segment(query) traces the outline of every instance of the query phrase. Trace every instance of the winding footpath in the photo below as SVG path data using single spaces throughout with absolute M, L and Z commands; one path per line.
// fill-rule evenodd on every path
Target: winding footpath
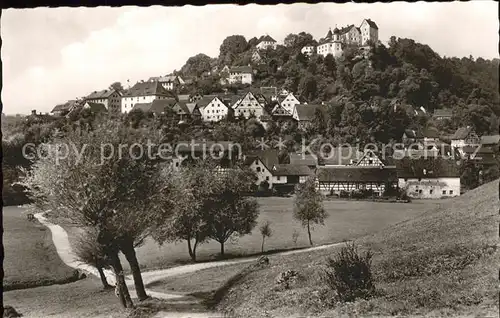
M 33 215 L 39 222 L 49 228 L 51 232 L 53 242 L 59 256 L 64 263 L 70 267 L 93 275 L 99 278 L 99 274 L 96 268 L 78 261 L 75 256 L 72 250 L 67 232 L 59 225 L 50 222 L 43 216 L 43 212 Z M 154 282 L 162 280 L 168 277 L 190 273 L 209 268 L 256 261 L 260 256 L 253 256 L 234 260 L 216 261 L 192 264 L 173 267 L 168 269 L 147 271 L 142 273 L 144 284 L 146 286 Z M 176 304 L 188 304 L 199 305 L 199 301 L 196 298 L 187 296 L 181 293 L 174 293 L 158 292 L 146 289 L 147 294 L 154 298 L 171 301 Z M 168 318 L 185 318 L 189 317 L 194 318 L 214 318 L 221 314 L 210 312 L 159 312 L 154 318 L 170 317 Z M 345 243 L 342 242 L 297 250 L 282 252 L 267 256 L 270 257 L 280 255 L 289 255 L 331 248 Z M 129 274 L 126 278 L 126 282 L 132 298 L 137 298 L 132 277 Z M 106 277 L 111 284 L 115 284 L 115 276 L 111 270 L 105 270 Z

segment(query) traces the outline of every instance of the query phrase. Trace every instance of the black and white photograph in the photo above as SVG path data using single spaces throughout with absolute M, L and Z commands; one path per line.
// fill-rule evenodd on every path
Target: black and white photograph
M 478 1 L 361 3 L 349 2 L 152 5 L 3 8 L 0 15 L 2 175 L 2 317 L 115 318 L 499 317 L 500 289 L 500 161 L 499 22 L 497 1 Z

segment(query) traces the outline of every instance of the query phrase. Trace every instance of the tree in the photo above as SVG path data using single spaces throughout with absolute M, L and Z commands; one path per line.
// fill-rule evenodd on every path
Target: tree
M 97 240 L 102 247 L 116 276 L 121 302 L 124 307 L 133 307 L 125 282 L 122 266 L 118 255 L 120 251 L 125 255 L 130 265 L 138 298 L 142 300 L 147 297 L 134 248 L 141 244 L 149 234 L 150 224 L 156 217 L 156 213 L 168 213 L 162 211 L 165 207 L 157 204 L 162 194 L 159 190 L 163 188 L 165 182 L 161 177 L 161 166 L 157 160 L 150 155 L 156 153 L 150 142 L 160 145 L 158 135 L 145 130 L 132 131 L 114 122 L 106 122 L 99 125 L 92 131 L 71 131 L 49 143 L 52 150 L 45 156 L 40 157 L 22 181 L 29 190 L 36 207 L 45 209 L 51 209 L 55 215 L 67 218 L 79 226 L 93 228 L 98 232 Z M 138 147 L 130 147 L 128 153 L 119 152 L 120 146 L 136 143 L 144 147 L 148 139 L 148 154 L 139 155 Z M 57 152 L 57 145 L 70 145 L 76 151 L 67 151 L 65 159 L 61 159 L 61 149 Z
M 324 225 L 324 219 L 328 216 L 323 206 L 323 195 L 315 188 L 315 182 L 313 178 L 310 178 L 304 183 L 296 185 L 296 195 L 294 205 L 294 218 L 302 223 L 302 227 L 307 227 L 308 235 L 310 244 L 313 245 L 311 234 L 311 224 L 319 224 Z
M 255 225 L 259 213 L 259 209 L 257 201 L 246 196 L 250 193 L 256 177 L 253 172 L 246 169 L 242 170 L 229 170 L 226 174 L 218 175 L 215 171 L 211 170 L 213 183 L 212 184 L 212 193 L 209 204 L 212 207 L 208 216 L 209 232 L 209 237 L 220 243 L 220 250 L 221 256 L 224 255 L 224 244 L 231 236 L 236 235 L 240 236 L 250 234 Z
M 166 241 L 171 241 L 186 240 L 188 247 L 188 252 L 192 260 L 196 262 L 196 250 L 199 244 L 205 243 L 208 238 L 208 231 L 207 216 L 211 212 L 210 207 L 212 191 L 213 174 L 210 172 L 214 167 L 212 164 L 202 162 L 188 168 L 183 168 L 179 173 L 175 174 L 171 173 L 168 178 L 172 187 L 167 195 L 171 197 L 165 197 L 167 206 L 173 206 L 174 211 L 172 216 L 164 219 L 158 224 L 153 231 L 153 236 L 158 243 L 162 244 Z
M 262 236 L 262 242 L 261 251 L 263 254 L 264 250 L 265 237 L 270 237 L 272 236 L 272 232 L 269 221 L 266 221 L 265 223 L 261 225 L 260 230 L 260 232 Z
M 225 38 L 220 47 L 219 62 L 223 62 L 220 64 L 225 65 L 223 64 L 231 65 L 238 54 L 245 52 L 247 50 L 248 44 L 244 36 L 240 35 L 232 35 Z
M 119 92 L 120 93 L 124 92 L 125 91 L 121 83 L 122 82 L 115 82 L 111 84 L 109 88 L 112 89 L 113 89 Z
M 212 59 L 205 54 L 201 53 L 196 55 L 189 58 L 181 69 L 181 73 L 190 76 L 200 76 L 207 71 L 211 71 L 211 65 Z
M 94 228 L 90 228 L 80 236 L 76 242 L 75 247 L 75 253 L 79 261 L 92 266 L 96 267 L 99 273 L 102 284 L 105 289 L 112 288 L 112 287 L 108 282 L 104 270 L 111 268 L 110 264 L 103 248 L 98 242 L 97 237 L 98 237 L 98 233 Z

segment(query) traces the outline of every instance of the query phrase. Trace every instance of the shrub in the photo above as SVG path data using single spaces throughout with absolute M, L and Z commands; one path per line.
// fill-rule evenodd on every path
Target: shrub
M 325 270 L 325 278 L 328 286 L 336 292 L 338 297 L 342 301 L 352 301 L 358 298 L 367 298 L 373 294 L 375 290 L 372 274 L 371 263 L 372 253 L 369 251 L 362 255 L 357 251 L 357 247 L 353 244 L 348 244 L 342 248 L 335 258 L 328 258 L 328 269 Z

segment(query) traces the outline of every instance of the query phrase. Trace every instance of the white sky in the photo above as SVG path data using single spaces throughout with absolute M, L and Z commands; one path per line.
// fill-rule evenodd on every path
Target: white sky
M 248 5 L 244 6 L 224 5 L 169 7 L 129 7 L 8 9 L 2 12 L 1 23 L 3 74 L 2 100 L 5 114 L 29 113 L 32 108 L 47 113 L 58 103 L 86 95 L 95 90 L 106 89 L 113 81 L 121 81 L 125 87 L 128 78 L 133 85 L 138 80 L 169 73 L 175 69 L 180 69 L 188 58 L 198 53 L 204 53 L 212 57 L 218 56 L 219 47 L 225 37 L 235 34 L 244 35 L 248 40 L 254 36 L 258 37 L 267 33 L 281 43 L 286 35 L 303 31 L 311 33 L 316 39 L 324 36 L 330 27 L 341 27 L 350 24 L 359 25 L 364 18 L 372 18 L 379 27 L 379 37 L 385 44 L 391 36 L 411 38 L 418 42 L 427 44 L 441 55 L 462 57 L 471 55 L 475 57 L 493 58 L 498 57 L 498 29 L 497 4 L 491 0 L 468 2 L 436 3 L 417 2 L 412 4 L 403 2 L 366 4 L 338 4 Z

